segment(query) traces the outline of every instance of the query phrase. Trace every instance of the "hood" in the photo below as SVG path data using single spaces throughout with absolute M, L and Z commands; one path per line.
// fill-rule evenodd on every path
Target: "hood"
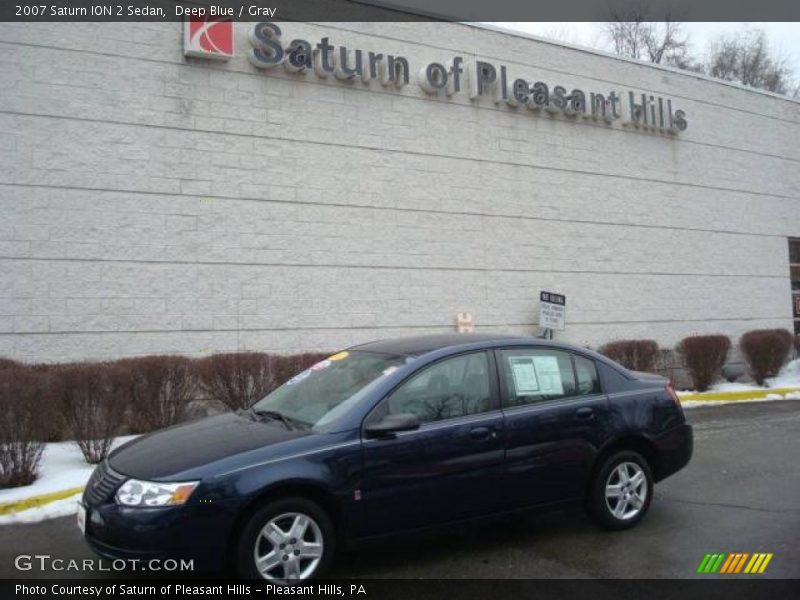
M 309 430 L 287 430 L 280 422 L 272 421 L 253 420 L 246 414 L 242 415 L 228 413 L 179 425 L 137 438 L 119 448 L 110 455 L 109 464 L 115 471 L 133 478 L 151 480 L 164 480 L 186 471 L 200 468 L 211 463 L 250 451 L 267 447 L 308 435 Z

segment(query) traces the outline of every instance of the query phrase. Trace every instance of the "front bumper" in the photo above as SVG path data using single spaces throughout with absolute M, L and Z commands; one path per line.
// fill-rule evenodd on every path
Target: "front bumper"
M 175 507 L 153 508 L 135 508 L 119 506 L 113 500 L 99 504 L 87 504 L 85 539 L 92 550 L 101 557 L 112 560 L 119 559 L 144 563 L 145 569 L 147 561 L 158 559 L 193 560 L 194 570 L 213 571 L 223 569 L 226 565 L 228 544 L 239 506 L 239 502 L 215 502 Z
M 691 459 L 693 452 L 693 431 L 691 425 L 685 423 L 656 437 L 652 440 L 657 450 L 658 456 L 658 465 L 653 474 L 655 481 L 660 481 L 678 471 L 687 465 Z

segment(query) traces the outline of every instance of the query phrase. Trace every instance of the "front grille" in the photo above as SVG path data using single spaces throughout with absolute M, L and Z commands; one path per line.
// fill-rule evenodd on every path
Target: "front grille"
M 89 480 L 84 491 L 83 497 L 84 503 L 95 504 L 100 503 L 107 500 L 116 490 L 125 479 L 124 476 L 113 471 L 108 465 L 105 460 L 96 467 Z

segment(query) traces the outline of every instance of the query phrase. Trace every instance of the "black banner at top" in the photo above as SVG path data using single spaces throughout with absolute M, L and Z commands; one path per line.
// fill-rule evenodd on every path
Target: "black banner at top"
M 286 21 L 399 21 L 434 20 L 478 22 L 517 21 L 612 21 L 615 14 L 624 14 L 626 7 L 646 5 L 645 20 L 654 21 L 672 20 L 687 21 L 800 21 L 800 3 L 795 0 L 761 0 L 757 2 L 731 2 L 727 0 L 651 0 L 643 5 L 640 0 L 572 0 L 568 2 L 553 2 L 548 0 L 228 0 L 4 0 L 0 5 L 0 21 L 38 22 L 103 21 L 179 21 L 184 19 L 227 18 L 245 21 L 279 20 Z

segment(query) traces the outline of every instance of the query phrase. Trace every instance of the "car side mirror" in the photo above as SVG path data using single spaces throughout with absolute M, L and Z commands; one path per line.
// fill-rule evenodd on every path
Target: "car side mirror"
M 391 414 L 386 416 L 374 423 L 370 424 L 365 427 L 365 432 L 369 437 L 380 438 L 386 438 L 393 437 L 397 432 L 417 430 L 421 424 L 419 417 L 417 415 L 409 413 L 402 413 L 400 414 Z

